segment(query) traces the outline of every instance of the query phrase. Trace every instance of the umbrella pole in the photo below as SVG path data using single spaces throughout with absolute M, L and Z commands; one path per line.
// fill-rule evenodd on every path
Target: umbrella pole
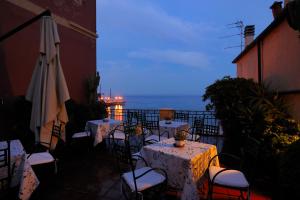
M 0 37 L 0 42 L 4 40 L 18 32 L 30 25 L 41 18 L 41 17 L 46 16 L 51 16 L 51 11 L 49 10 L 45 10 L 45 11 L 29 20 L 26 22 L 13 29 Z

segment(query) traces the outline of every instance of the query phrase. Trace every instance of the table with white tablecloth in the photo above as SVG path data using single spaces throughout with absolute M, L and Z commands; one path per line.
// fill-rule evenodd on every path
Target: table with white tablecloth
M 145 146 L 142 148 L 141 153 L 142 157 L 146 160 L 151 167 L 164 169 L 167 173 L 168 177 L 168 185 L 174 188 L 182 190 L 181 199 L 184 200 L 194 200 L 199 199 L 199 197 L 197 189 L 197 185 L 207 169 L 208 165 L 210 159 L 217 154 L 216 146 L 192 141 L 186 141 L 185 147 L 175 147 L 174 145 L 175 141 L 174 138 L 169 138 L 171 139 L 164 140 L 157 143 Z M 218 166 L 219 164 L 218 159 L 214 159 L 212 165 Z M 137 164 L 138 168 L 141 164 L 140 160 Z
M 188 131 L 189 127 L 189 126 L 187 122 L 175 121 L 171 121 L 161 120 L 159 123 L 160 128 L 160 132 L 163 133 L 165 131 L 167 131 L 168 132 L 170 137 L 174 137 L 174 136 L 177 132 L 181 130 L 185 130 Z
M 16 187 L 14 186 L 20 185 L 19 193 L 18 195 L 19 199 L 24 200 L 28 200 L 39 184 L 39 181 L 33 170 L 26 157 L 26 153 L 20 141 L 18 140 L 11 140 L 10 146 L 11 164 L 13 167 L 13 163 L 15 165 L 12 178 L 11 187 Z M 8 144 L 5 142 L 0 142 L 0 147 L 6 147 L 4 146 Z
M 108 119 L 104 120 L 97 120 L 87 121 L 86 124 L 86 128 L 84 129 L 91 131 L 92 136 L 94 137 L 94 146 L 95 146 L 103 141 L 103 139 L 107 137 L 111 130 L 112 130 L 122 123 L 120 122 L 122 121 L 111 119 Z

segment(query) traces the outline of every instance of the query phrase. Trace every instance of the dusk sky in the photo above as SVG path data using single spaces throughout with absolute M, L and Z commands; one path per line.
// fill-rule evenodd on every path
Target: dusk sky
M 113 95 L 202 95 L 206 87 L 216 80 L 228 75 L 234 77 L 236 73 L 235 65 L 230 62 L 239 54 L 241 48 L 224 48 L 240 44 L 240 36 L 222 38 L 226 36 L 240 33 L 237 28 L 229 28 L 227 25 L 240 20 L 246 25 L 255 25 L 255 32 L 256 36 L 274 20 L 270 8 L 273 0 L 218 0 L 212 1 L 190 0 L 97 0 L 97 32 L 100 36 L 97 40 L 97 68 L 101 76 L 101 92 L 108 95 L 110 87 Z

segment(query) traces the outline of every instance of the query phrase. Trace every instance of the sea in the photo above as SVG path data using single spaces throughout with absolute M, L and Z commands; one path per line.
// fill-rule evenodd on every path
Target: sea
M 203 102 L 201 96 L 193 95 L 168 96 L 158 95 L 127 95 L 129 96 L 124 96 L 125 103 L 122 108 L 129 109 L 150 109 L 171 108 L 177 110 L 184 110 L 201 111 L 205 110 L 205 106 L 208 102 Z

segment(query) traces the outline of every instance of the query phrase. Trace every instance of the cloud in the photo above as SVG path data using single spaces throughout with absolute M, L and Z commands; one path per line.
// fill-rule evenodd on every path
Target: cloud
M 200 34 L 204 31 L 209 31 L 213 29 L 213 28 L 206 24 L 193 23 L 171 15 L 162 9 L 149 3 L 144 1 L 120 0 L 101 0 L 97 1 L 97 5 L 100 10 L 100 13 L 98 17 L 98 21 L 103 24 L 103 27 L 112 27 L 119 30 L 123 32 L 127 31 L 132 32 L 136 34 L 143 34 L 162 39 L 167 40 L 174 40 L 184 42 L 192 43 L 193 40 L 198 39 Z
M 146 59 L 149 60 L 156 62 L 162 63 L 166 63 L 180 65 L 191 67 L 194 67 L 204 69 L 208 67 L 210 63 L 208 56 L 200 52 L 192 51 L 169 50 L 168 50 L 143 50 L 139 51 L 133 51 L 128 53 L 128 56 L 132 58 Z

